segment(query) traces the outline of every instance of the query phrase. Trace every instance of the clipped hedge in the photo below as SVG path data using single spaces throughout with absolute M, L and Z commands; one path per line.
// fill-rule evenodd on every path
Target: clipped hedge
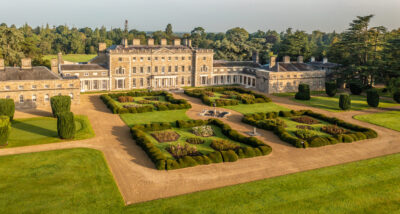
M 180 128 L 187 128 L 204 125 L 214 125 L 220 128 L 223 134 L 230 139 L 247 145 L 247 147 L 236 149 L 238 150 L 218 151 L 212 152 L 206 155 L 192 156 L 187 156 L 177 159 L 168 159 L 158 147 L 156 147 L 146 135 L 144 131 L 155 131 L 168 129 L 172 128 L 173 124 L 167 123 L 155 123 L 140 125 L 136 125 L 131 128 L 131 134 L 136 143 L 143 149 L 159 170 L 169 170 L 205 164 L 237 161 L 240 158 L 245 158 L 263 155 L 267 155 L 272 152 L 272 148 L 256 138 L 252 137 L 247 137 L 234 130 L 228 125 L 217 119 L 211 119 L 207 120 L 195 120 L 183 121 L 179 120 L 175 122 L 175 125 Z
M 378 107 L 379 103 L 379 95 L 377 90 L 375 89 L 371 89 L 367 90 L 367 102 L 369 106 L 374 107 Z
M 316 147 L 340 143 L 348 143 L 361 140 L 375 138 L 377 137 L 377 133 L 374 130 L 349 123 L 339 119 L 332 117 L 328 117 L 324 115 L 316 113 L 309 110 L 303 110 L 297 111 L 291 110 L 293 111 L 283 111 L 277 112 L 259 113 L 247 114 L 243 117 L 242 122 L 255 126 L 262 129 L 273 131 L 281 140 L 293 145 L 298 148 Z M 304 115 L 309 116 L 350 130 L 353 132 L 344 134 L 326 137 L 318 136 L 311 137 L 310 139 L 304 140 L 297 137 L 293 135 L 286 131 L 285 127 L 277 123 L 268 122 L 274 119 L 278 119 L 277 115 L 284 117 L 290 117 Z
M 140 113 L 156 111 L 176 110 L 181 109 L 187 109 L 191 108 L 191 104 L 185 100 L 181 99 L 176 99 L 169 93 L 165 91 L 151 91 L 153 92 L 145 91 L 132 91 L 125 93 L 116 93 L 104 94 L 100 96 L 101 99 L 112 112 L 114 114 L 136 113 Z M 140 97 L 142 96 L 164 96 L 169 103 L 157 103 L 152 106 L 148 105 L 144 106 L 131 107 L 127 108 L 121 107 L 117 105 L 116 100 L 120 97 Z
M 310 88 L 308 84 L 299 84 L 298 89 L 298 91 L 295 95 L 295 99 L 300 100 L 310 100 L 311 96 L 310 98 Z
M 6 146 L 8 141 L 9 136 L 11 131 L 11 126 L 10 117 L 6 115 L 1 115 L 0 118 L 0 146 Z
M 0 99 L 0 115 L 4 115 L 9 117 L 10 121 L 12 121 L 14 116 L 15 111 L 15 107 L 14 100 L 12 99 Z
M 349 94 L 340 94 L 339 101 L 339 107 L 343 110 L 347 110 L 351 108 L 351 99 Z
M 70 139 L 74 138 L 76 130 L 75 122 L 74 118 L 74 114 L 71 112 L 62 112 L 57 114 L 57 126 L 58 136 L 62 139 Z
M 66 96 L 58 95 L 59 96 L 55 96 L 51 97 L 50 102 L 53 116 L 55 117 L 59 114 L 65 112 L 70 112 L 71 102 L 71 98 L 70 96 Z
M 326 94 L 330 97 L 334 97 L 336 95 L 337 91 L 337 84 L 334 82 L 325 82 L 325 88 Z
M 351 82 L 349 86 L 350 90 L 353 95 L 360 95 L 362 92 L 363 87 L 361 83 L 358 81 L 355 81 Z

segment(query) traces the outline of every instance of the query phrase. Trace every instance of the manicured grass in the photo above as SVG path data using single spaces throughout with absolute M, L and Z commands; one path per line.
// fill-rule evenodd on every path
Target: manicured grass
M 96 150 L 79 148 L 75 149 L 59 150 L 27 154 L 4 156 L 0 157 L 0 190 L 0 213 L 118 213 L 124 206 L 123 200 L 114 181 L 110 171 L 101 152 Z
M 62 56 L 63 60 L 73 62 L 86 62 L 92 59 L 98 55 L 94 54 L 67 54 Z M 48 60 L 52 59 L 56 59 L 57 57 L 57 55 L 46 55 L 42 58 L 44 59 L 48 59 Z
M 339 107 L 339 95 L 337 95 L 333 97 L 321 96 L 312 96 L 310 100 L 305 101 L 301 100 L 297 100 L 293 98 L 291 98 L 293 101 L 314 107 L 323 109 L 329 111 L 335 112 L 339 112 L 342 111 Z M 364 96 L 354 95 L 350 95 L 351 99 L 351 110 L 363 110 L 371 107 L 367 105 L 366 97 Z M 385 100 L 381 99 L 378 107 L 385 108 L 392 107 L 396 105 L 398 105 L 393 101 L 385 99 Z
M 314 134 L 318 136 L 325 137 L 330 137 L 331 135 L 322 131 L 321 130 L 322 127 L 326 126 L 333 125 L 325 121 L 319 120 L 315 118 L 312 118 L 318 121 L 320 123 L 314 124 L 306 124 L 297 122 L 292 120 L 293 117 L 290 118 L 286 117 L 280 117 L 278 118 L 282 120 L 285 122 L 286 126 L 285 125 L 285 130 L 294 136 L 296 136 L 295 133 L 295 132 L 300 129 L 296 127 L 299 125 L 306 126 L 310 126 L 314 128 L 314 130 L 308 130 L 309 132 Z
M 393 155 L 288 175 L 237 185 L 142 203 L 125 206 L 101 153 L 90 149 L 71 149 L 63 150 L 6 156 L 0 157 L 0 209 L 0 213 L 153 213 L 280 213 L 397 213 L 400 209 L 400 158 L 400 154 Z
M 8 142 L 7 148 L 12 147 L 17 147 L 22 146 L 42 144 L 59 142 L 64 141 L 59 138 L 58 139 L 57 126 L 57 119 L 50 117 L 33 117 L 35 118 L 19 119 L 15 119 L 12 123 L 12 128 L 10 136 Z M 87 117 L 82 115 L 75 115 L 76 133 L 76 137 L 72 140 L 80 140 L 90 138 L 95 136 L 94 132 L 89 121 Z M 71 140 L 64 140 L 69 141 Z
M 154 104 L 160 103 L 164 103 L 164 104 L 169 103 L 171 102 L 166 101 L 166 97 L 164 96 L 141 96 L 139 97 L 132 97 L 134 98 L 134 102 L 126 102 L 122 103 L 117 100 L 119 99 L 113 99 L 115 100 L 117 105 L 121 107 L 126 106 L 124 105 L 145 106 L 154 106 Z M 148 104 L 141 104 L 137 101 L 147 100 L 144 98 L 154 98 L 156 97 L 160 100 L 157 101 L 149 100 L 150 103 Z
M 273 93 L 272 95 L 280 97 L 294 97 L 296 93 L 297 92 L 285 92 L 283 93 Z M 325 93 L 325 91 L 311 91 L 310 94 L 313 95 L 324 95 Z
M 155 122 L 173 122 L 177 120 L 190 120 L 190 118 L 184 113 L 188 110 L 187 109 L 184 109 L 180 110 L 158 111 L 133 114 L 120 114 L 121 119 L 130 127 L 136 124 L 143 124 Z
M 221 108 L 225 108 L 233 110 L 239 112 L 243 114 L 253 113 L 262 112 L 281 111 L 286 111 L 290 110 L 282 106 L 276 104 L 272 102 L 267 102 L 269 103 L 265 103 L 247 104 L 242 104 L 231 106 L 225 106 Z
M 356 115 L 354 118 L 358 120 L 364 121 L 370 123 L 384 127 L 395 130 L 400 132 L 400 111 L 387 111 L 387 112 L 368 114 L 360 115 Z

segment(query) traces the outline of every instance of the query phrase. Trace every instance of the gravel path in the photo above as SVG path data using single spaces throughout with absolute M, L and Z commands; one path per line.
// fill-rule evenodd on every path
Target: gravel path
M 0 149 L 0 155 L 5 155 L 71 148 L 84 147 L 97 149 L 103 152 L 126 204 L 136 203 L 188 193 L 231 185 L 298 172 L 381 156 L 400 152 L 400 132 L 395 131 L 356 120 L 352 118 L 355 114 L 370 113 L 383 110 L 350 111 L 343 113 L 334 113 L 301 105 L 285 98 L 270 96 L 277 104 L 293 109 L 310 109 L 317 112 L 343 119 L 349 122 L 372 128 L 378 132 L 379 138 L 348 144 L 340 144 L 327 146 L 320 148 L 298 149 L 280 140 L 271 131 L 257 130 L 262 135 L 258 137 L 273 148 L 272 154 L 267 156 L 244 159 L 231 163 L 214 164 L 169 171 L 159 171 L 155 169 L 153 164 L 141 148 L 136 145 L 130 136 L 129 129 L 123 122 L 118 115 L 112 115 L 97 95 L 81 95 L 81 104 L 72 108 L 74 114 L 83 114 L 88 116 L 96 134 L 95 138 L 79 141 L 48 144 L 5 149 Z M 254 130 L 251 126 L 241 123 L 242 114 L 228 109 L 231 114 L 228 118 L 222 120 L 238 131 L 244 132 Z M 189 97 L 183 94 L 175 94 L 174 96 L 189 100 L 192 104 L 193 108 L 187 111 L 187 115 L 194 119 L 206 119 L 199 116 L 199 112 L 208 107 L 202 104 L 199 99 Z M 16 118 L 39 116 L 50 116 L 49 109 L 26 112 L 16 112 Z

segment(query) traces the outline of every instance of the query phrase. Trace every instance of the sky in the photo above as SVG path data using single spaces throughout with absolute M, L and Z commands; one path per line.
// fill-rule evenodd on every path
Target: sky
M 208 32 L 222 32 L 235 27 L 242 27 L 251 32 L 270 29 L 280 32 L 290 27 L 296 30 L 304 30 L 308 32 L 319 30 L 327 32 L 335 31 L 340 32 L 348 28 L 349 24 L 356 16 L 375 15 L 371 23 L 372 27 L 382 25 L 390 29 L 396 29 L 400 27 L 400 0 L 0 0 L 1 4 L 0 21 L 9 25 L 14 24 L 18 26 L 27 23 L 32 26 L 38 26 L 47 24 L 54 25 L 61 25 L 65 24 L 76 27 L 123 27 L 125 19 L 129 21 L 129 29 L 147 31 L 164 30 L 168 23 L 172 24 L 174 32 L 189 32 L 197 26 L 201 26 Z

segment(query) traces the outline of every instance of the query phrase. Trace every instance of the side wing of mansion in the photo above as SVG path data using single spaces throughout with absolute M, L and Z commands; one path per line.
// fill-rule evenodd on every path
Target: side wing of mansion
M 93 59 L 86 64 L 68 64 L 63 62 L 61 57 L 52 62 L 52 70 L 58 69 L 58 73 L 63 77 L 70 77 L 75 76 L 79 78 L 81 91 L 113 91 L 137 89 L 151 89 L 155 90 L 166 89 L 176 89 L 189 86 L 193 87 L 238 84 L 257 89 L 262 92 L 273 93 L 297 91 L 299 83 L 308 83 L 312 90 L 324 90 L 326 71 L 323 67 L 314 66 L 315 62 L 311 63 L 303 63 L 303 57 L 299 56 L 296 62 L 290 61 L 290 57 L 284 57 L 283 62 L 276 62 L 275 57 L 271 57 L 269 66 L 263 66 L 258 63 L 258 56 L 254 53 L 252 61 L 221 61 L 213 59 L 213 50 L 193 48 L 190 40 L 184 40 L 176 39 L 172 41 L 172 45 L 167 45 L 167 39 L 162 39 L 159 44 L 155 44 L 153 39 L 148 39 L 146 44 L 141 44 L 140 39 L 133 39 L 132 45 L 128 45 L 128 41 L 124 39 L 121 45 L 114 45 L 108 48 L 104 42 L 99 44 L 98 56 Z

